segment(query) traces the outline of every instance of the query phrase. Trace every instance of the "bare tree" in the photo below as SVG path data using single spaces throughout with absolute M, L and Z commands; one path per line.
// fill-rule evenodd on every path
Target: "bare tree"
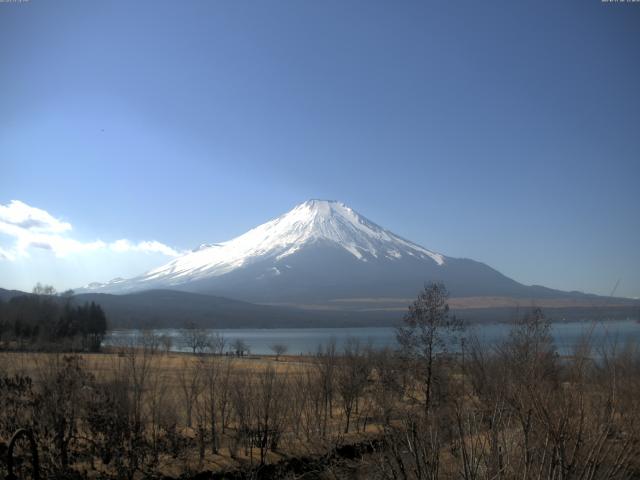
M 420 377 L 424 396 L 424 414 L 428 415 L 432 400 L 435 360 L 438 353 L 445 352 L 451 336 L 462 329 L 462 323 L 455 318 L 449 315 L 448 292 L 442 283 L 432 283 L 425 287 L 414 302 L 409 306 L 409 310 L 404 319 L 404 326 L 397 329 L 397 339 L 400 346 L 402 355 L 415 362 L 416 371 Z
M 248 345 L 243 339 L 239 338 L 238 338 L 232 342 L 231 347 L 233 352 L 238 356 L 244 356 L 244 355 L 249 353 L 250 349 Z
M 183 344 L 192 351 L 193 354 L 202 354 L 211 347 L 212 338 L 205 329 L 197 328 L 194 323 L 189 323 L 184 330 L 182 336 Z
M 296 375 L 291 383 L 293 418 L 299 419 L 294 424 L 294 428 L 296 432 L 301 431 L 305 434 L 306 441 L 316 441 L 324 438 L 326 431 L 325 412 L 326 398 L 319 371 L 317 368 L 311 369 L 307 368 Z
M 230 446 L 231 457 L 235 457 L 237 450 L 240 445 L 244 445 L 245 455 L 249 455 L 251 451 L 251 439 L 250 434 L 252 413 L 254 405 L 252 398 L 252 384 L 249 372 L 243 369 L 238 372 L 232 379 L 230 400 L 233 410 L 235 427 L 235 433 Z
M 283 374 L 279 374 L 270 366 L 258 375 L 254 399 L 255 405 L 253 421 L 253 432 L 255 441 L 259 449 L 261 465 L 265 463 L 267 450 L 276 450 L 284 428 L 286 416 L 288 395 L 286 395 L 286 386 Z
M 317 369 L 322 396 L 321 409 L 321 414 L 320 418 L 322 423 L 321 434 L 323 438 L 326 436 L 329 419 L 333 417 L 333 404 L 335 389 L 335 375 L 338 358 L 337 354 L 335 337 L 333 338 L 324 346 L 319 346 L 315 361 L 315 365 Z
M 337 389 L 340 394 L 342 401 L 342 405 L 345 418 L 345 425 L 344 434 L 349 432 L 350 424 L 353 411 L 358 409 L 358 403 L 360 398 L 363 394 L 370 372 L 370 365 L 368 359 L 364 354 L 357 339 L 351 338 L 346 342 L 340 364 L 337 370 L 336 379 Z
M 39 282 L 33 287 L 32 293 L 36 295 L 41 295 L 52 296 L 56 294 L 56 290 L 53 286 L 49 285 L 44 285 Z
M 222 434 L 224 435 L 229 421 L 230 411 L 231 380 L 234 369 L 233 366 L 233 357 L 229 356 L 225 356 L 222 365 L 221 372 L 218 379 L 217 390 L 217 397 L 218 410 L 220 413 L 220 426 Z
M 378 411 L 379 421 L 381 421 L 383 428 L 390 426 L 393 417 L 401 406 L 401 401 L 404 395 L 408 385 L 406 369 L 400 360 L 394 354 L 389 348 L 370 353 L 369 360 L 372 365 L 375 381 L 372 390 L 373 399 Z
M 276 344 L 271 345 L 270 348 L 276 356 L 276 361 L 278 361 L 280 356 L 285 354 L 288 350 L 288 346 L 285 344 L 276 343 Z
M 141 334 L 142 335 L 138 335 L 138 345 L 145 349 L 149 354 L 155 355 L 158 351 L 160 347 L 161 343 L 161 338 L 151 330 L 143 330 Z
M 85 371 L 81 358 L 77 356 L 64 356 L 56 354 L 48 358 L 38 366 L 40 392 L 36 400 L 38 407 L 37 419 L 39 436 L 48 454 L 48 460 L 54 468 L 64 475 L 68 470 L 70 465 L 72 448 L 79 437 L 78 427 L 81 416 L 81 407 L 84 402 L 83 396 L 87 394 L 85 387 L 92 383 L 93 377 Z
M 193 408 L 202 387 L 202 373 L 199 367 L 199 362 L 190 357 L 183 357 L 181 368 L 178 373 L 178 383 L 185 410 L 187 427 L 192 428 Z
M 223 355 L 227 344 L 226 338 L 218 332 L 208 334 L 206 345 L 206 352 L 210 355 Z
M 560 388 L 558 381 L 558 367 L 551 333 L 549 320 L 545 318 L 540 309 L 535 309 L 516 319 L 506 341 L 498 347 L 500 361 L 506 367 L 501 388 L 505 391 L 505 398 L 520 428 L 521 437 L 520 450 L 522 454 L 522 466 L 523 475 L 526 479 L 537 462 L 535 456 L 537 432 L 534 403 L 549 395 L 553 389 Z
M 162 334 L 160 337 L 160 344 L 161 344 L 165 354 L 169 354 L 171 351 L 173 344 L 173 340 L 171 336 L 166 334 Z
M 125 374 L 128 380 L 128 389 L 130 406 L 129 410 L 130 416 L 129 421 L 130 425 L 129 444 L 127 449 L 128 461 L 128 475 L 131 479 L 135 473 L 142 468 L 147 453 L 146 444 L 146 438 L 147 418 L 145 408 L 145 397 L 152 368 L 154 353 L 153 348 L 144 347 L 141 349 L 134 345 L 127 350 L 125 357 Z
M 172 411 L 168 395 L 166 395 L 168 384 L 164 371 L 158 363 L 163 360 L 156 359 L 149 371 L 145 393 L 145 409 L 147 416 L 147 437 L 149 441 L 153 464 L 157 463 L 163 447 L 164 433 L 168 417 L 167 413 Z
M 221 427 L 222 420 L 220 417 L 219 408 L 222 402 L 226 404 L 226 399 L 220 398 L 225 392 L 230 366 L 230 358 L 224 359 L 220 356 L 224 349 L 224 338 L 217 334 L 211 344 L 210 354 L 201 356 L 198 360 L 198 367 L 202 380 L 202 392 L 201 399 L 202 405 L 200 411 L 203 416 L 204 421 L 208 426 L 212 454 L 218 452 L 220 442 L 219 437 L 219 431 Z

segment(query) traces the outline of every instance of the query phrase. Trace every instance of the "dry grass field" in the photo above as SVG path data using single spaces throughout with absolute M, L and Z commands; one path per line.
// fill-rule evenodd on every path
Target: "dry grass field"
M 219 357 L 223 360 L 230 358 L 235 368 L 239 371 L 261 372 L 270 367 L 274 369 L 279 373 L 294 373 L 309 370 L 313 362 L 313 357 L 301 355 L 281 355 L 277 361 L 275 355 L 248 355 L 241 357 L 233 356 L 229 357 L 225 356 Z M 24 374 L 36 377 L 38 371 L 61 355 L 60 353 L 40 352 L 0 351 L 0 364 L 4 373 L 13 374 Z M 185 370 L 185 364 L 196 361 L 202 356 L 180 352 L 158 353 L 153 354 L 153 369 L 162 372 L 166 379 L 176 387 L 177 378 Z M 81 359 L 86 369 L 98 378 L 104 378 L 109 376 L 109 372 L 113 372 L 116 366 L 121 363 L 125 355 L 117 353 L 117 349 L 105 348 L 103 352 L 97 353 L 79 353 L 75 354 Z
M 33 380 L 34 390 L 39 389 L 79 366 L 95 385 L 104 385 L 114 389 L 122 388 L 123 382 L 129 394 L 133 396 L 133 412 L 127 412 L 127 421 L 135 421 L 137 415 L 144 424 L 145 449 L 171 434 L 179 438 L 183 445 L 172 453 L 158 451 L 149 468 L 164 475 L 176 477 L 190 472 L 235 470 L 292 457 L 324 454 L 336 444 L 357 442 L 379 431 L 373 423 L 358 424 L 352 421 L 349 432 L 344 432 L 344 414 L 337 399 L 332 399 L 330 407 L 319 407 L 319 411 L 306 413 L 306 426 L 301 423 L 302 411 L 291 412 L 294 403 L 298 409 L 304 401 L 295 401 L 316 377 L 318 368 L 314 357 L 294 356 L 236 356 L 149 352 L 142 348 L 123 351 L 110 350 L 100 353 L 69 354 L 37 352 L 0 352 L 0 373 L 8 377 L 27 377 Z M 109 463 L 94 459 L 75 463 L 75 468 L 84 471 L 89 478 L 107 474 L 121 476 Z M 231 407 L 246 403 L 249 418 L 238 419 Z M 271 448 L 274 444 L 261 445 L 263 437 L 278 435 L 278 448 Z M 82 439 L 89 434 L 82 425 L 75 434 L 78 446 L 85 443 Z M 323 424 L 316 427 L 310 424 L 324 416 Z M 249 404 L 257 401 L 264 402 L 261 409 Z M 31 422 L 27 413 L 24 418 L 27 427 Z M 139 406 L 134 405 L 139 394 Z

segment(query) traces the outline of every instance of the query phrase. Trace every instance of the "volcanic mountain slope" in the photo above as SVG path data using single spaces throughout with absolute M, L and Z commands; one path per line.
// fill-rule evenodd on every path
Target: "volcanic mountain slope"
M 126 280 L 120 279 L 104 284 L 92 284 L 81 290 L 112 293 L 127 293 L 152 289 L 168 289 L 219 295 L 258 303 L 283 303 L 301 305 L 331 305 L 350 299 L 412 298 L 427 281 L 443 281 L 454 297 L 494 296 L 524 298 L 546 298 L 567 297 L 568 293 L 537 286 L 525 286 L 503 275 L 485 264 L 471 260 L 447 257 L 404 239 L 379 226 L 340 202 L 321 200 L 310 200 L 297 206 L 290 211 L 227 242 L 207 244 L 141 276 Z

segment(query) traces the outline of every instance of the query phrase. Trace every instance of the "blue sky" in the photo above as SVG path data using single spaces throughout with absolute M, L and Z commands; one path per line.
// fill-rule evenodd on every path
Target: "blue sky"
M 60 289 L 137 274 L 201 243 L 226 240 L 284 212 L 308 198 L 337 199 L 398 234 L 444 254 L 481 260 L 522 283 L 608 294 L 620 278 L 619 295 L 640 297 L 640 4 L 588 1 L 457 1 L 453 2 L 285 1 L 84 2 L 31 0 L 25 3 L 0 3 L 0 202 L 7 216 L 23 210 L 14 200 L 41 210 L 40 231 L 0 229 L 0 287 L 29 289 L 37 281 L 52 283 Z M 40 248 L 31 236 L 47 234 L 67 239 L 53 249 Z

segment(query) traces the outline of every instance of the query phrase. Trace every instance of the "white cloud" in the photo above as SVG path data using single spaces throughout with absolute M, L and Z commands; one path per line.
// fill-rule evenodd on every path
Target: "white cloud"
M 13 200 L 7 205 L 0 205 L 0 225 L 4 225 L 35 232 L 56 233 L 64 232 L 73 229 L 70 224 L 54 217 L 44 210 L 30 206 L 18 200 Z
M 98 240 L 87 242 L 80 241 L 69 236 L 68 232 L 72 230 L 71 224 L 55 217 L 44 210 L 30 206 L 23 202 L 14 199 L 6 205 L 0 204 L 0 234 L 11 238 L 14 242 L 11 248 L 0 248 L 0 260 L 14 260 L 19 257 L 29 256 L 29 250 L 33 248 L 51 251 L 56 257 L 63 257 L 77 253 L 96 251 L 131 252 L 159 253 L 169 256 L 177 256 L 181 253 L 159 241 L 141 241 L 137 243 L 133 243 L 126 239 L 122 239 L 109 243 Z
M 148 252 L 161 253 L 167 256 L 178 256 L 182 253 L 158 241 L 142 241 L 135 244 L 132 243 L 128 240 L 124 239 L 120 239 L 108 245 L 113 251 L 120 252 L 128 252 L 132 251 L 137 252 Z

